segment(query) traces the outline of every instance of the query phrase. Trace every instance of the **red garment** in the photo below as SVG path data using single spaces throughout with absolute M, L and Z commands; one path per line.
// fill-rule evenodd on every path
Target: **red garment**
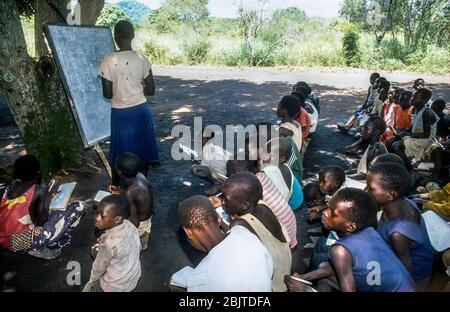
M 21 219 L 29 215 L 29 208 L 35 193 L 36 186 L 32 185 L 23 195 L 13 199 L 7 199 L 7 191 L 6 189 L 0 203 L 0 246 L 7 249 L 11 249 L 11 239 L 12 235 L 26 232 L 29 228 L 29 224 L 25 224 L 19 221 Z
M 412 126 L 412 111 L 413 107 L 403 110 L 400 106 L 396 106 L 394 109 L 395 115 L 395 129 L 410 129 Z
M 308 112 L 302 107 L 300 109 L 300 114 L 296 116 L 296 121 L 301 125 L 302 129 L 302 138 L 303 140 L 309 136 L 309 134 L 311 126 L 311 120 Z M 303 132 L 303 128 L 305 128 L 305 129 Z

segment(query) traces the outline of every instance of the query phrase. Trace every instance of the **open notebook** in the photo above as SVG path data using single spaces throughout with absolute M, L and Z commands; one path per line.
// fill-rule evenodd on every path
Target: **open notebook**
M 65 210 L 70 200 L 72 193 L 73 192 L 76 185 L 76 182 L 72 182 L 70 183 L 61 184 L 57 191 L 58 192 L 53 198 L 50 204 L 49 209 L 58 210 Z

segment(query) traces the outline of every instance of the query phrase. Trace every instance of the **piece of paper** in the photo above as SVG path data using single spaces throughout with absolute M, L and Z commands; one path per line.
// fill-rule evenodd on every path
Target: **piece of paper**
M 61 184 L 58 189 L 58 193 L 54 196 L 50 204 L 49 209 L 60 210 L 65 210 L 68 204 L 71 197 L 73 191 L 77 183 L 76 182 L 73 182 L 69 183 Z
M 366 185 L 365 181 L 360 181 L 353 179 L 347 177 L 345 181 L 345 186 L 348 187 L 355 188 L 363 190 L 365 189 Z
M 191 276 L 194 271 L 193 267 L 187 266 L 186 266 L 172 275 L 170 282 L 170 284 L 174 286 L 183 288 L 187 288 L 187 282 L 189 277 Z
M 438 252 L 440 252 L 450 248 L 450 239 L 449 241 L 450 233 L 450 224 L 448 223 L 437 214 L 433 211 L 429 210 L 422 214 L 427 230 L 430 240 L 432 247 Z
M 94 201 L 99 202 L 105 197 L 110 195 L 112 194 L 106 191 L 99 190 L 96 194 L 96 197 L 95 195 Z

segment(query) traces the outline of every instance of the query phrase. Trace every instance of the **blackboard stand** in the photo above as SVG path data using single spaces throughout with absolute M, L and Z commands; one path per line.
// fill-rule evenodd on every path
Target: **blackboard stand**
M 100 144 L 96 144 L 95 143 L 94 148 L 101 159 L 110 177 L 112 178 L 112 173 L 111 168 L 108 161 L 107 160 L 105 155 L 103 152 L 103 151 L 99 145 Z

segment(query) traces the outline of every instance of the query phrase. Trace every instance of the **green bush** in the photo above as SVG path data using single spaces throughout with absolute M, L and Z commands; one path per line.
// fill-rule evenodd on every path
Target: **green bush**
M 183 46 L 184 54 L 189 64 L 192 65 L 204 63 L 206 61 L 208 52 L 211 46 L 210 42 L 206 40 L 199 39 L 195 39 L 191 41 L 185 40 Z
M 154 41 L 147 41 L 144 45 L 144 54 L 150 58 L 153 63 L 161 64 L 165 64 L 167 63 L 169 50 L 165 47 L 157 45 Z
M 358 44 L 359 39 L 359 35 L 356 32 L 352 31 L 347 31 L 344 35 L 342 42 L 342 52 L 347 66 L 357 66 L 360 64 L 361 60 L 361 53 Z

